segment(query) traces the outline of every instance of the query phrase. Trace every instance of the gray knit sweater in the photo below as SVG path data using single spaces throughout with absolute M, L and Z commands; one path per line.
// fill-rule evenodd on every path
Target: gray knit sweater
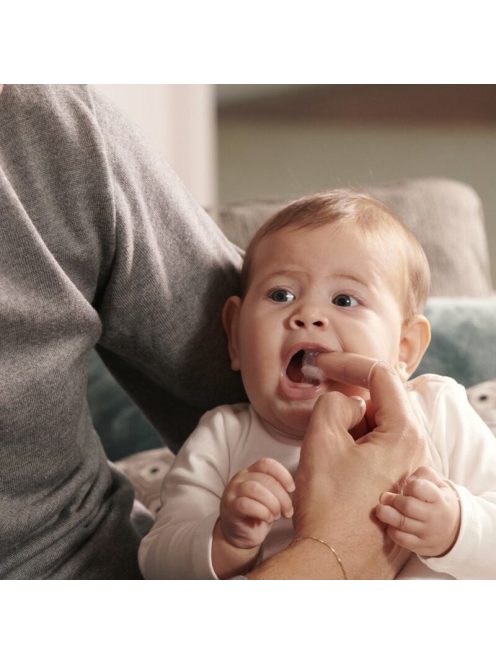
M 151 155 L 113 107 L 86 87 L 6 86 L 0 97 L 0 578 L 137 578 L 138 535 L 130 519 L 133 492 L 126 480 L 109 466 L 91 421 L 86 401 L 88 354 L 95 343 L 108 367 L 137 402 L 168 443 L 176 448 L 204 410 L 220 403 L 240 400 L 242 394 L 239 380 L 230 370 L 219 318 L 224 297 L 236 290 L 240 255 L 190 197 L 173 173 Z

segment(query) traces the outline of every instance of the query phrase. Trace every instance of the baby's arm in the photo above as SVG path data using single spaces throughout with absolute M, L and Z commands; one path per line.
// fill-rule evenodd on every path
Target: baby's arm
M 238 574 L 243 574 L 251 568 L 259 553 L 261 545 L 269 532 L 274 522 L 282 516 L 289 518 L 294 514 L 290 494 L 295 488 L 293 478 L 287 469 L 274 459 L 263 458 L 235 475 L 227 485 L 221 500 L 219 518 L 214 528 L 212 546 L 212 564 L 218 578 L 228 578 Z
M 140 568 L 145 578 L 154 579 L 216 579 L 211 560 L 212 533 L 219 515 L 220 501 L 232 471 L 230 461 L 231 453 L 228 446 L 228 437 L 239 438 L 242 428 L 237 414 L 231 407 L 221 407 L 205 414 L 195 430 L 181 448 L 163 484 L 161 491 L 161 504 L 154 526 L 141 542 L 139 553 Z
M 456 491 L 431 468 L 421 467 L 408 479 L 401 494 L 387 492 L 382 495 L 375 512 L 378 519 L 386 525 L 388 534 L 395 543 L 419 555 L 426 557 L 444 556 L 455 544 L 460 529 L 460 504 Z
M 420 384 L 411 393 L 412 401 L 418 410 L 418 416 L 428 424 L 430 438 L 433 442 L 433 456 L 443 477 L 449 478 L 443 482 L 451 487 L 459 501 L 460 519 L 459 528 L 447 553 L 434 555 L 428 554 L 422 556 L 422 562 L 432 570 L 459 579 L 496 579 L 496 488 L 496 441 L 491 431 L 469 404 L 464 387 L 449 379 L 433 376 L 419 377 Z M 420 520 L 411 514 L 400 514 L 398 520 L 387 527 L 401 531 L 398 527 L 400 518 L 404 516 L 405 524 Z M 452 508 L 456 513 L 452 494 L 438 486 L 436 480 L 435 485 L 445 498 L 449 497 Z M 419 538 L 400 536 L 402 544 L 408 548 L 406 540 L 418 542 Z M 398 498 L 394 498 L 394 508 L 403 502 Z M 383 505 L 378 510 L 378 515 L 384 516 Z M 384 502 L 391 502 L 392 498 L 385 495 Z

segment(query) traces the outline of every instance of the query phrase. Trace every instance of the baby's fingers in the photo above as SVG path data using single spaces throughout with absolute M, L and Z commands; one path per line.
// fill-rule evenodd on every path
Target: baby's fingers
M 263 504 L 258 501 L 246 496 L 241 496 L 236 498 L 233 506 L 236 512 L 241 516 L 245 518 L 252 518 L 270 524 L 274 522 L 274 517 L 271 511 Z
M 387 534 L 396 544 L 413 552 L 421 552 L 423 546 L 423 542 L 417 535 L 399 530 L 392 527 L 387 527 Z
M 376 516 L 382 522 L 406 532 L 418 533 L 428 517 L 428 511 L 429 507 L 425 502 L 414 497 L 389 492 L 385 492 L 381 497 L 380 502 L 376 509 Z
M 293 510 L 291 500 L 289 496 L 279 483 L 272 478 L 268 476 L 260 474 L 255 474 L 256 479 L 248 479 L 238 485 L 237 490 L 238 497 L 245 496 L 257 501 L 266 506 L 271 513 L 273 519 L 279 519 L 282 513 L 287 517 L 292 516 Z
M 288 470 L 279 462 L 271 458 L 261 458 L 247 469 L 250 472 L 262 473 L 270 476 L 280 483 L 283 488 L 289 493 L 293 492 L 295 490 L 295 486 L 293 478 Z
M 386 532 L 392 541 L 398 545 L 411 551 L 420 553 L 423 545 L 422 539 L 425 528 L 425 523 L 412 516 L 422 513 L 422 503 L 414 498 L 407 497 L 397 494 L 386 492 L 381 497 L 381 502 L 376 508 L 375 514 L 378 519 L 387 526 Z M 402 507 L 399 510 L 397 506 Z M 425 502 L 423 506 L 425 510 Z
M 430 479 L 425 479 L 417 476 L 416 472 L 415 475 L 410 478 L 403 488 L 403 495 L 407 496 L 411 496 L 426 503 L 435 503 L 439 498 L 439 485 L 434 484 Z
M 443 487 L 446 483 L 442 476 L 439 475 L 437 471 L 432 468 L 428 466 L 421 466 L 412 474 L 411 479 L 415 478 L 419 479 L 428 480 L 434 484 L 439 487 Z
M 386 525 L 402 532 L 418 535 L 422 532 L 423 522 L 417 520 L 406 516 L 390 505 L 381 505 L 381 504 L 376 507 L 375 515 L 380 521 Z
M 414 496 L 398 494 L 390 492 L 386 492 L 381 495 L 380 501 L 380 505 L 393 507 L 399 512 L 405 516 L 418 520 L 425 521 L 428 516 L 430 506 L 425 503 L 426 502 Z

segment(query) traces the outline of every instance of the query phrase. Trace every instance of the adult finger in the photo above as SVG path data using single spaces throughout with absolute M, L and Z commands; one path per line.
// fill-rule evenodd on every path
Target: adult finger
M 316 357 L 315 362 L 328 379 L 347 384 L 362 387 L 369 389 L 372 402 L 376 410 L 376 420 L 379 425 L 378 414 L 389 422 L 396 420 L 403 420 L 410 412 L 410 407 L 404 384 L 400 377 L 389 365 L 376 359 L 352 353 L 337 352 L 321 353 Z
M 377 359 L 353 353 L 335 351 L 333 352 L 319 353 L 315 358 L 315 363 L 323 372 L 326 378 L 346 384 L 360 386 L 368 388 L 369 384 L 369 375 L 372 367 L 378 362 Z
M 249 467 L 247 470 L 250 472 L 256 472 L 268 475 L 274 478 L 289 494 L 295 490 L 295 486 L 293 478 L 291 474 L 281 463 L 274 459 L 266 457 L 260 459 Z
M 0 93 L 1 95 L 4 85 L 4 84 L 0 84 Z

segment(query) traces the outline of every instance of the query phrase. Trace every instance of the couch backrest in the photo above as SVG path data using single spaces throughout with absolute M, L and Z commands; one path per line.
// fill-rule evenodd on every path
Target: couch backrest
M 395 183 L 379 186 L 366 186 L 361 188 L 382 201 L 409 226 L 423 246 L 430 264 L 432 276 L 431 295 L 462 296 L 484 296 L 490 294 L 493 289 L 490 272 L 488 249 L 481 201 L 475 191 L 468 185 L 444 178 L 429 178 L 425 179 L 410 179 Z M 273 213 L 288 202 L 287 200 L 273 201 L 254 201 L 220 207 L 214 217 L 227 236 L 238 246 L 245 248 L 257 228 Z

